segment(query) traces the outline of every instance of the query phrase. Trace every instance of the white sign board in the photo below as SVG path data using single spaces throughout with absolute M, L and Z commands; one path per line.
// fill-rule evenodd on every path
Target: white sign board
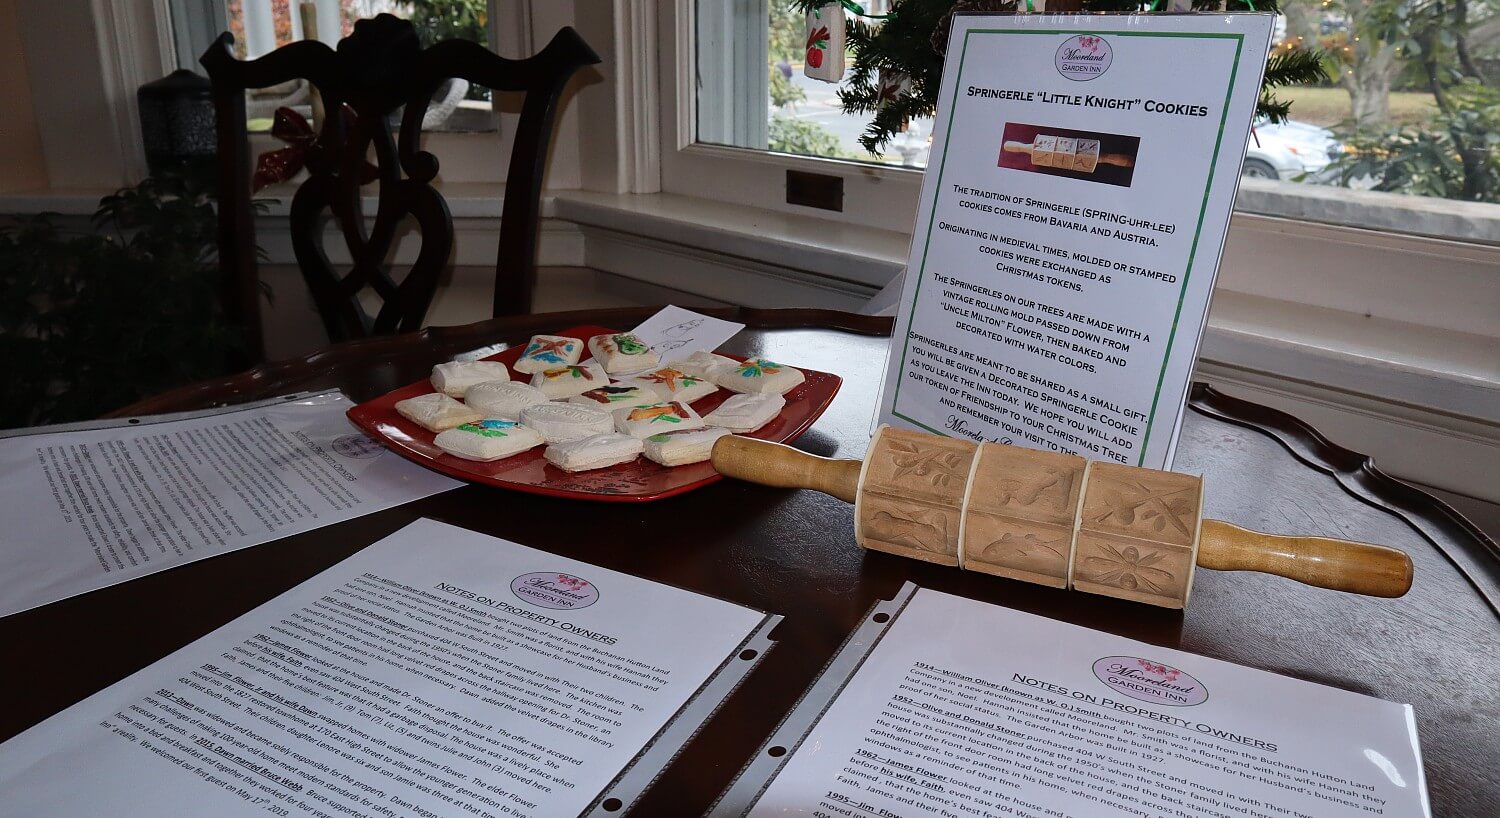
M 881 422 L 974 439 L 999 441 L 1155 468 L 1169 465 L 1227 227 L 1275 18 L 1264 14 L 1144 15 L 954 16 L 934 135 L 882 397 Z

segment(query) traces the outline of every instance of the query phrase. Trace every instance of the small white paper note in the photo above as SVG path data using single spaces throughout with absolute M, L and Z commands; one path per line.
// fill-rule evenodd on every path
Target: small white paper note
M 745 325 L 705 315 L 672 305 L 668 305 L 635 328 L 634 332 L 658 353 L 663 363 L 687 357 L 697 351 L 713 351 L 743 329 Z
M 0 745 L 0 814 L 35 818 L 90 815 L 135 818 L 166 816 L 374 818 L 378 816 L 513 818 L 577 815 L 587 808 L 769 617 L 758 611 L 428 520 L 419 520 L 251 612 Z
M 343 394 L 331 393 L 188 419 L 157 421 L 92 430 L 54 432 L 0 439 L 0 520 L 0 558 L 8 568 L 0 573 L 0 617 L 170 568 L 375 512 L 463 485 L 403 459 L 365 437 L 344 415 L 352 403 Z
M 1367 816 L 1430 816 L 1412 707 L 1107 634 L 922 588 L 917 592 L 750 810 L 750 816 L 976 816 L 980 818 L 1094 818 L 1100 816 L 1219 816 L 1223 818 L 1363 818 Z

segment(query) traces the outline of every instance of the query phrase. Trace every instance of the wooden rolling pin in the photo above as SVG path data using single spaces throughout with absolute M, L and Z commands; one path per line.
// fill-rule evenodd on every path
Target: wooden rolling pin
M 1410 589 L 1414 567 L 1406 553 L 1388 547 L 1329 538 L 1280 536 L 1250 531 L 1222 521 L 1202 519 L 1202 477 L 1087 460 L 1080 457 L 883 427 L 874 435 L 866 461 L 822 459 L 783 445 L 737 436 L 721 437 L 712 451 L 712 464 L 722 475 L 771 486 L 814 489 L 855 504 L 855 538 L 862 547 L 985 573 L 1172 608 L 1186 607 L 1195 567 L 1266 572 L 1322 588 L 1381 597 L 1400 597 Z
M 1037 135 L 1033 144 L 1014 141 L 1004 141 L 1003 152 L 1023 153 L 1028 155 L 1032 164 L 1041 167 L 1053 167 L 1089 173 L 1094 172 L 1099 164 L 1104 164 L 1127 168 L 1133 167 L 1135 161 L 1133 157 L 1125 154 L 1100 154 L 1099 140 L 1066 138 L 1047 135 Z

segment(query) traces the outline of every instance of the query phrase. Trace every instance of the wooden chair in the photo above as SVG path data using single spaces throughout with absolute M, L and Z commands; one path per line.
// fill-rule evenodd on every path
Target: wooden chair
M 493 311 L 496 316 L 528 313 L 535 270 L 541 187 L 547 151 L 562 88 L 578 69 L 601 60 L 572 28 L 563 28 L 541 52 L 522 60 L 505 59 L 470 41 L 448 40 L 422 50 L 410 22 L 385 14 L 355 23 L 353 32 L 333 49 L 318 41 L 295 42 L 252 61 L 233 57 L 233 36 L 226 31 L 200 59 L 212 82 L 217 115 L 220 263 L 227 285 L 226 306 L 245 334 L 247 357 L 263 358 L 250 167 L 252 160 L 246 128 L 245 91 L 303 78 L 319 90 L 327 116 L 305 159 L 310 176 L 291 198 L 290 221 L 294 254 L 332 341 L 420 329 L 453 245 L 453 223 L 446 202 L 431 185 L 439 170 L 438 158 L 419 148 L 421 123 L 432 96 L 447 78 L 457 77 L 504 92 L 525 94 L 515 129 L 500 226 Z M 409 215 L 416 220 L 422 243 L 415 263 L 398 284 L 384 263 L 400 224 Z M 335 271 L 321 243 L 324 210 L 336 218 L 353 262 L 343 275 Z M 370 229 L 360 206 L 362 177 L 373 145 L 378 205 Z M 372 318 L 359 303 L 358 295 L 367 286 L 380 296 L 382 306 Z M 386 117 L 404 104 L 401 123 L 395 139 Z

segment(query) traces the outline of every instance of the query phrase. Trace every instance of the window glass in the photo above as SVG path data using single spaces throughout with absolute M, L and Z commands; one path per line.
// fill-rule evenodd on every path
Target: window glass
M 424 46 L 446 39 L 468 39 L 490 47 L 488 0 L 213 0 L 222 5 L 223 23 L 234 36 L 237 56 L 250 60 L 297 40 L 318 39 L 332 46 L 352 32 L 354 21 L 386 12 L 412 21 Z M 427 113 L 423 128 L 430 131 L 473 131 L 494 129 L 490 89 L 453 79 L 439 89 Z M 301 80 L 247 93 L 247 116 L 250 131 L 270 131 L 276 110 L 285 106 L 312 120 L 311 89 Z M 188 20 L 173 21 L 179 37 L 189 30 Z M 196 53 L 208 48 L 206 42 Z
M 1445 222 L 1439 215 L 1457 202 L 1500 203 L 1500 0 L 1284 0 L 1275 32 L 1276 50 L 1319 48 L 1326 78 L 1315 83 L 1275 89 L 1278 99 L 1292 103 L 1287 121 L 1255 120 L 1242 174 L 1265 182 L 1245 186 L 1239 207 L 1272 213 L 1296 196 L 1345 189 L 1403 194 L 1399 197 L 1355 197 L 1339 216 L 1360 223 L 1361 209 L 1382 210 L 1362 226 L 1392 227 L 1392 208 L 1403 208 L 1418 217 L 1396 228 L 1443 234 L 1443 224 L 1466 224 L 1459 238 L 1500 241 L 1500 207 L 1465 211 L 1464 218 Z M 932 131 L 931 119 L 913 118 L 876 154 L 859 143 L 872 114 L 846 113 L 839 97 L 850 85 L 850 71 L 833 83 L 816 79 L 815 32 L 794 0 L 697 0 L 697 142 L 913 168 L 925 168 Z M 879 27 L 891 0 L 856 4 L 865 15 L 847 14 L 862 25 Z M 1317 218 L 1305 205 L 1295 210 L 1298 218 Z

